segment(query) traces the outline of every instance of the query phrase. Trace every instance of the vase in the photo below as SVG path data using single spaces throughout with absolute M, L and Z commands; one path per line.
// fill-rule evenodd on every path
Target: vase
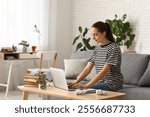
M 127 47 L 123 45 L 121 45 L 120 48 L 122 53 L 125 53 L 123 52 L 127 51 Z
M 24 46 L 23 45 L 22 52 L 27 52 L 27 48 L 28 47 Z

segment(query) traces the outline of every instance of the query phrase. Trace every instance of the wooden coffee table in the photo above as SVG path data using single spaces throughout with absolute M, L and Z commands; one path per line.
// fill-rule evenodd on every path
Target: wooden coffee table
M 27 100 L 29 95 L 29 93 L 34 93 L 43 95 L 47 95 L 48 97 L 52 96 L 59 97 L 67 99 L 83 100 L 107 100 L 118 99 L 125 95 L 125 93 L 117 92 L 106 91 L 107 94 L 105 95 L 96 95 L 96 93 L 92 93 L 83 95 L 76 95 L 74 91 L 68 91 L 56 88 L 52 86 L 51 87 L 47 87 L 47 89 L 43 90 L 36 87 L 30 87 L 18 86 L 18 87 L 22 92 L 23 90 L 22 98 L 23 100 Z

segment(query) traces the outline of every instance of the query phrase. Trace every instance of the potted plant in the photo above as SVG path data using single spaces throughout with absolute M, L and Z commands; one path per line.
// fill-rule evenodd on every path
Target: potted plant
M 73 45 L 75 45 L 77 43 L 76 47 L 76 51 L 83 51 L 92 50 L 96 47 L 95 46 L 91 46 L 90 43 L 91 38 L 87 37 L 86 38 L 86 34 L 87 34 L 89 29 L 85 27 L 84 31 L 81 26 L 78 27 L 79 33 L 79 35 L 75 37 L 73 41 Z
M 46 80 L 46 75 L 43 73 L 39 72 L 38 76 L 39 76 L 38 82 L 39 88 L 40 89 L 46 89 L 46 82 L 45 78 Z
M 133 34 L 133 30 L 131 26 L 129 21 L 126 20 L 127 16 L 125 13 L 121 18 L 118 18 L 118 17 L 116 14 L 114 19 L 107 19 L 106 21 L 110 26 L 113 34 L 115 38 L 116 43 L 121 46 L 121 45 L 125 47 L 126 46 L 128 48 L 131 46 L 133 41 L 135 37 L 135 34 Z
M 30 44 L 26 41 L 24 40 L 23 40 L 18 44 L 23 46 L 22 51 L 25 52 L 27 51 L 27 46 L 28 48 Z

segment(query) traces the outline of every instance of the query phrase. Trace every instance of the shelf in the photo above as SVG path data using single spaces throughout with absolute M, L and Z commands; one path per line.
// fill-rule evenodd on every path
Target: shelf
M 12 60 L 25 59 L 33 59 L 37 58 L 36 53 L 37 52 L 32 53 L 34 52 L 24 52 L 26 53 L 20 52 L 0 52 L 0 61 L 7 60 Z

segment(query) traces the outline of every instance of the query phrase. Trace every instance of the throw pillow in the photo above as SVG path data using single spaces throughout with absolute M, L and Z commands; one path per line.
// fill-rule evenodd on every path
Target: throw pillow
M 150 61 L 146 70 L 140 80 L 138 84 L 140 86 L 150 86 Z
M 88 59 L 64 59 L 64 63 L 65 71 L 66 78 L 70 79 L 74 79 L 80 74 L 87 64 L 88 63 Z
M 128 53 L 124 54 L 126 53 L 122 54 L 122 58 L 121 71 L 124 77 L 124 82 L 125 84 L 129 84 L 138 85 L 139 82 L 147 67 L 149 60 L 150 56 L 145 54 L 126 54 Z
M 96 70 L 94 66 L 90 73 L 90 74 L 84 79 L 88 81 L 91 80 L 96 74 Z

